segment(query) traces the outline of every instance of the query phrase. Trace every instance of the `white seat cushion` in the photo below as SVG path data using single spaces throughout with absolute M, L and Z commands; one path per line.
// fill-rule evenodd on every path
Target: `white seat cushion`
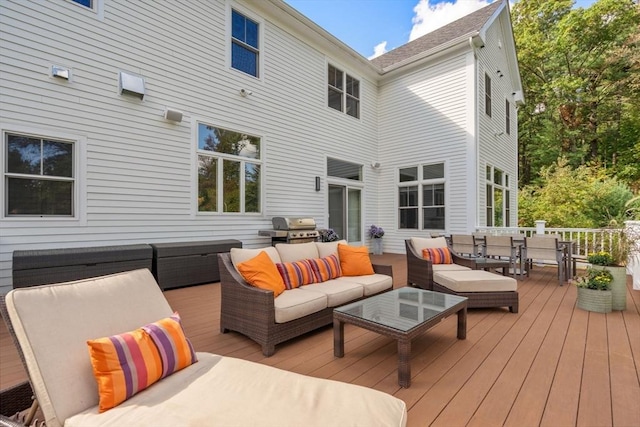
M 283 262 L 294 262 L 307 259 L 315 259 L 319 257 L 317 248 L 315 242 L 310 242 L 306 243 L 300 243 L 296 244 L 290 243 L 279 243 L 275 245 L 275 248 L 278 252 L 282 263 Z
M 445 271 L 462 271 L 471 270 L 470 268 L 460 265 L 454 263 L 452 264 L 432 264 L 432 268 L 434 272 Z
M 335 279 L 334 279 L 323 282 L 300 287 L 304 291 L 310 291 L 316 293 L 324 293 L 327 297 L 327 307 L 335 307 L 362 297 L 364 292 L 362 285 L 352 282 L 342 281 Z
M 340 427 L 350 425 L 404 427 L 407 419 L 406 405 L 403 401 L 388 394 L 369 388 L 341 382 L 311 377 L 244 360 L 205 353 L 197 353 L 198 362 L 158 382 L 120 405 L 101 414 L 95 406 L 66 419 L 65 427 L 83 427 L 124 426 L 128 427 L 205 425 L 228 426 L 329 426 Z
M 372 274 L 374 275 L 352 276 L 342 276 L 335 280 L 356 282 L 364 287 L 364 296 L 368 296 L 392 288 L 393 284 L 393 280 L 391 276 L 380 274 Z
M 513 278 L 495 274 L 490 272 L 479 270 L 469 270 L 465 271 L 450 271 L 434 272 L 434 281 L 440 285 L 444 286 L 456 292 L 497 292 L 517 291 L 517 281 Z
M 275 319 L 276 323 L 284 323 L 319 311 L 327 307 L 327 297 L 325 293 L 320 292 L 304 291 L 300 288 L 294 288 L 296 289 L 286 290 L 274 300 L 275 312 Z

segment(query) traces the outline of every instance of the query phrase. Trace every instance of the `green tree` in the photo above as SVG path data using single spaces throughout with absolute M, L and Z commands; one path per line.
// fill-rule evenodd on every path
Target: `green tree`
M 539 179 L 539 184 L 526 186 L 519 192 L 519 226 L 535 226 L 535 220 L 545 220 L 548 227 L 596 228 L 604 227 L 613 222 L 620 223 L 624 220 L 632 217 L 628 202 L 633 199 L 633 194 L 627 186 L 616 179 L 606 176 L 603 169 L 596 166 L 583 165 L 573 169 L 565 158 L 561 158 L 554 165 L 542 168 Z
M 519 109 L 520 186 L 532 183 L 538 178 L 538 171 L 553 164 L 562 155 L 572 167 L 595 162 L 603 166 L 610 177 L 618 175 L 631 185 L 638 185 L 640 170 L 637 151 L 640 131 L 640 53 L 640 7 L 631 0 L 598 0 L 590 7 L 572 9 L 573 0 L 520 0 L 513 8 L 514 34 L 518 48 L 518 56 L 527 104 Z

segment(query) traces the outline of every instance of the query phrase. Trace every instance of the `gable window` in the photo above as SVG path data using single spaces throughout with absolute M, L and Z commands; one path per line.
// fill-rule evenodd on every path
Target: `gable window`
M 259 24 L 240 13 L 232 9 L 231 60 L 231 67 L 255 77 L 258 77 L 259 51 Z
M 202 123 L 198 123 L 198 194 L 197 203 L 199 212 L 246 213 L 259 213 L 261 209 L 261 180 L 262 176 L 261 147 L 261 141 L 259 137 L 253 136 L 216 127 Z
M 338 111 L 345 112 L 352 117 L 359 118 L 360 92 L 360 85 L 358 80 L 335 67 L 328 64 L 328 106 Z
M 488 74 L 485 73 L 485 113 L 490 117 L 492 116 L 491 93 L 491 79 Z
M 24 216 L 71 217 L 75 216 L 75 208 L 74 204 L 76 188 L 76 180 L 74 170 L 74 148 L 75 141 L 57 140 L 11 133 L 5 133 L 4 152 L 6 160 L 4 166 L 5 216 L 10 217 Z
M 511 121 L 511 108 L 509 100 L 505 100 L 505 131 L 507 135 L 510 135 Z
M 504 227 L 510 227 L 510 212 L 511 214 L 510 204 L 509 175 L 497 168 L 487 165 L 486 168 L 486 218 L 487 226 Z
M 398 184 L 399 229 L 445 230 L 445 215 L 446 211 L 445 200 L 445 185 L 444 162 L 404 168 L 399 169 Z

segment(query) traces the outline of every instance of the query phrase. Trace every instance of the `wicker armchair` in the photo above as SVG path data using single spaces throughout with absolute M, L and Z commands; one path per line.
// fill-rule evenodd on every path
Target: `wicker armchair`
M 274 354 L 276 345 L 316 329 L 333 323 L 333 307 L 328 307 L 306 316 L 283 323 L 275 323 L 274 295 L 272 291 L 260 289 L 248 284 L 237 271 L 234 267 L 229 253 L 219 253 L 218 258 L 220 274 L 221 296 L 220 332 L 225 333 L 231 331 L 238 332 L 250 338 L 262 346 L 262 352 L 267 357 Z M 374 265 L 374 271 L 379 274 L 384 274 L 392 277 L 392 265 Z
M 407 267 L 407 280 L 408 284 L 427 290 L 434 290 L 433 273 L 433 269 L 432 262 L 423 258 L 421 254 L 415 249 L 410 239 L 405 240 Z M 451 252 L 453 263 L 473 269 L 476 263 L 471 259 L 462 257 L 452 251 Z
M 14 386 L 0 390 L 0 427 L 18 427 L 24 424 L 29 424 L 33 418 L 33 413 L 37 407 L 37 404 L 33 397 L 33 392 L 28 381 L 25 381 Z M 32 407 L 32 410 L 25 414 L 24 411 Z M 22 416 L 17 416 L 20 412 Z

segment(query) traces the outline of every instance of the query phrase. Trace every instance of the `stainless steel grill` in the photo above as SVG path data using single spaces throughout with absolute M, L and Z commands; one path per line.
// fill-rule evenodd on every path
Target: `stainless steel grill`
M 261 236 L 271 237 L 272 244 L 279 243 L 303 243 L 316 241 L 320 235 L 316 228 L 315 220 L 312 218 L 273 217 L 272 220 L 273 229 L 269 230 L 261 230 L 257 233 Z

